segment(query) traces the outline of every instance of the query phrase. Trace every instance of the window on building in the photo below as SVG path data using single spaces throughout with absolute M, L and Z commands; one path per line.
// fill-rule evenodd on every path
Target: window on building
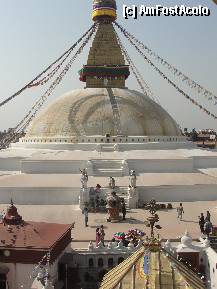
M 103 260 L 104 259 L 100 258 L 98 260 L 98 267 L 103 267 L 104 263 L 103 265 Z
M 109 258 L 108 261 L 108 267 L 113 267 L 114 263 L 114 262 L 113 258 Z
M 4 274 L 0 274 L 0 288 L 2 289 L 6 289 L 7 288 L 6 286 L 7 278 L 6 280 L 6 275 Z
M 89 261 L 89 267 L 93 267 L 94 265 L 94 263 L 93 258 L 90 258 Z

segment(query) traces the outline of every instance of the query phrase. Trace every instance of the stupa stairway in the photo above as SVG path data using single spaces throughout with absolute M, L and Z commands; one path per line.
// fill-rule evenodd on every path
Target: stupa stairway
M 125 166 L 125 162 L 124 160 L 114 159 L 94 159 L 96 160 L 91 160 L 92 168 L 92 175 L 95 176 L 102 176 L 109 177 L 107 176 L 117 177 L 124 176 L 125 174 L 126 167 Z
M 109 97 L 112 108 L 113 113 L 113 117 L 115 128 L 116 126 L 117 134 L 120 135 L 121 133 L 121 126 L 120 115 L 118 105 L 114 94 L 113 93 L 112 89 L 111 88 L 107 88 L 107 90 Z

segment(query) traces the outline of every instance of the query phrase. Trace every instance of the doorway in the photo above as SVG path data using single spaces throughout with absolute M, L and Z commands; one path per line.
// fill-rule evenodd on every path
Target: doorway
M 7 279 L 6 274 L 1 274 L 0 272 L 0 289 L 7 289 L 6 285 Z

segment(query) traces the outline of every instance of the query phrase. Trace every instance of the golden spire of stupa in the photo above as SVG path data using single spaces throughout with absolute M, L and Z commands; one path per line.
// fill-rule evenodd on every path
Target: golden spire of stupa
M 93 0 L 93 8 L 92 17 L 93 21 L 100 21 L 100 20 L 105 18 L 105 17 L 111 20 L 112 21 L 116 20 L 117 16 L 116 12 L 117 8 L 116 1 L 114 0 Z
M 129 67 L 125 63 L 124 57 L 121 51 L 112 22 L 117 18 L 116 9 L 117 9 L 115 0 L 93 0 L 93 8 L 92 17 L 93 21 L 98 23 L 98 28 L 96 34 L 89 52 L 87 63 L 80 72 L 80 80 L 86 82 L 86 87 L 100 87 L 125 88 L 125 80 L 129 75 Z

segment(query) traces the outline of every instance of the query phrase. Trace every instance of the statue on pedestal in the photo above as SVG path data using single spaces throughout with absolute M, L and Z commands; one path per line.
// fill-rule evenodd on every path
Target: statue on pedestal
M 114 189 L 116 185 L 115 183 L 115 179 L 112 177 L 110 177 L 109 183 L 109 187 L 110 189 Z
M 135 170 L 130 170 L 130 177 L 129 178 L 130 182 L 130 186 L 134 188 L 136 188 L 136 179 L 137 179 Z
M 81 184 L 81 188 L 87 188 L 88 176 L 87 170 L 85 169 L 81 170 L 80 169 L 81 175 L 81 179 L 80 177 Z
M 116 194 L 116 192 L 112 191 L 108 197 L 107 196 L 106 202 L 107 200 L 107 205 L 106 207 L 108 211 L 109 217 L 109 221 L 114 222 L 119 222 L 120 220 L 119 211 L 120 213 L 121 204 L 121 200 Z
M 130 185 L 128 187 L 128 197 L 131 198 L 134 196 L 134 192 L 135 192 L 134 188 Z
M 89 204 L 89 193 L 87 189 L 88 175 L 87 171 L 86 169 L 82 169 L 82 171 L 80 168 L 81 176 L 80 180 L 81 182 L 81 186 L 79 198 L 79 206 L 82 211 L 83 209 L 88 202 Z

